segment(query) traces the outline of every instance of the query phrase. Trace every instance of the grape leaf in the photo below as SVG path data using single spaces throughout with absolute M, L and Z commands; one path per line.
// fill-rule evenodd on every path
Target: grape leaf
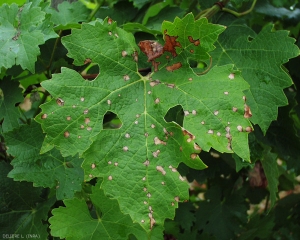
M 215 186 L 208 190 L 206 194 L 206 201 L 200 201 L 198 210 L 196 213 L 196 226 L 198 230 L 205 234 L 213 234 L 216 239 L 232 239 L 238 233 L 242 230 L 240 226 L 247 222 L 247 207 L 245 201 L 244 196 L 237 192 L 231 194 L 223 197 L 224 192 L 220 186 Z M 218 228 L 218 231 L 214 230 Z
M 253 115 L 251 121 L 256 124 L 259 124 L 265 134 L 271 122 L 277 118 L 278 107 L 283 106 L 287 104 L 287 99 L 282 89 L 291 85 L 292 81 L 288 74 L 282 68 L 282 64 L 287 62 L 291 58 L 293 58 L 299 55 L 299 48 L 294 44 L 295 40 L 289 37 L 287 31 L 274 31 L 271 25 L 267 25 L 258 35 L 250 28 L 235 21 L 229 25 L 224 33 L 219 38 L 216 50 L 211 53 L 215 64 L 222 65 L 230 63 L 234 64 L 236 68 L 240 70 L 244 79 L 249 83 L 251 89 L 245 91 L 247 102 L 251 109 Z
M 150 1 L 148 0 L 130 0 L 128 1 L 133 2 L 134 6 L 140 9 L 141 8 Z
M 51 233 L 53 235 L 61 238 L 74 239 L 96 239 L 127 239 L 129 234 L 134 234 L 139 239 L 150 239 L 161 239 L 161 235 L 156 237 L 156 232 L 147 237 L 146 233 L 140 225 L 136 223 L 133 223 L 129 216 L 121 213 L 117 201 L 110 199 L 104 195 L 104 192 L 100 188 L 101 181 L 97 185 L 92 188 L 92 193 L 90 197 L 93 204 L 94 217 L 91 216 L 86 203 L 83 199 L 74 198 L 72 199 L 64 200 L 65 207 L 60 207 L 52 211 L 53 217 L 49 218 Z
M 73 198 L 74 192 L 81 190 L 81 184 L 83 181 L 83 171 L 80 166 L 81 166 L 82 160 L 77 157 L 68 157 L 66 158 L 62 157 L 58 150 L 54 149 L 51 151 L 42 155 L 38 155 L 40 150 L 44 136 L 41 128 L 39 124 L 33 122 L 30 126 L 24 125 L 14 131 L 8 132 L 4 135 L 8 149 L 7 152 L 16 157 L 12 162 L 14 168 L 8 175 L 8 177 L 14 178 L 15 181 L 29 181 L 34 183 L 34 186 L 49 187 L 56 187 L 56 193 L 57 199 Z
M 57 30 L 70 28 L 70 26 L 76 26 L 80 27 L 79 22 L 83 22 L 88 20 L 89 11 L 80 1 L 76 2 L 69 3 L 68 1 L 64 1 L 58 5 L 58 11 L 54 9 L 50 8 L 46 9 L 47 13 L 51 14 L 51 21 L 56 25 L 55 29 Z
M 6 79 L 0 81 L 0 88 L 1 94 L 2 104 L 0 104 L 0 122 L 3 118 L 2 128 L 3 132 L 6 132 L 18 127 L 19 127 L 19 120 L 21 116 L 20 113 L 19 107 L 15 107 L 15 103 L 16 104 L 23 101 L 22 90 L 18 87 L 19 83 L 6 78 Z
M 44 44 L 45 40 L 56 36 L 53 31 L 41 32 L 40 28 L 45 18 L 45 13 L 38 7 L 32 6 L 32 3 L 26 3 L 19 9 L 17 4 L 7 5 L 5 4 L 0 7 L 0 55 L 2 56 L 0 60 L 0 67 L 9 68 L 16 64 L 21 66 L 23 69 L 27 69 L 33 73 L 35 72 L 35 64 L 37 57 L 40 53 L 38 45 Z
M 31 183 L 23 182 L 15 182 L 11 179 L 7 178 L 7 174 L 12 168 L 2 160 L 0 163 L 0 183 L 1 181 L 0 190 L 0 227 L 1 225 L 0 234 L 21 234 L 25 237 L 26 234 L 34 234 L 39 235 L 39 238 L 46 239 L 48 235 L 47 229 L 47 225 L 42 223 L 48 218 L 48 213 L 56 198 L 47 199 L 49 200 L 43 202 L 40 196 L 42 188 L 34 188 Z
M 237 71 L 233 71 L 232 65 L 212 68 L 208 74 L 197 76 L 188 65 L 188 58 L 209 58 L 208 52 L 214 48 L 213 43 L 224 29 L 222 26 L 210 24 L 205 18 L 195 21 L 191 13 L 182 19 L 176 18 L 174 24 L 167 22 L 163 25 L 167 51 L 160 58 L 162 62 L 158 71 L 147 76 L 141 76 L 138 71 L 136 62 L 138 49 L 132 35 L 117 27 L 115 22 L 108 18 L 101 22 L 96 21 L 95 25 L 83 24 L 81 29 L 74 29 L 71 35 L 62 38 L 62 42 L 68 50 L 69 57 L 74 58 L 74 65 L 82 65 L 86 62 L 99 64 L 100 74 L 92 81 L 86 81 L 75 71 L 63 67 L 61 74 L 55 74 L 50 81 L 43 81 L 42 86 L 54 96 L 51 101 L 41 106 L 42 112 L 36 118 L 47 134 L 41 152 L 46 152 L 55 147 L 61 151 L 63 156 L 80 154 L 84 159 L 82 166 L 85 172 L 85 179 L 89 180 L 95 177 L 100 177 L 104 179 L 101 187 L 109 196 L 118 199 L 121 211 L 130 215 L 134 222 L 139 222 L 148 232 L 163 225 L 165 218 L 173 218 L 178 202 L 188 198 L 188 185 L 176 170 L 180 162 L 196 169 L 202 169 L 206 167 L 198 157 L 201 148 L 207 151 L 211 146 L 221 151 L 232 152 L 232 149 L 244 159 L 249 161 L 248 132 L 252 130 L 250 123 L 244 115 L 243 91 L 249 87 Z M 168 123 L 163 119 L 169 109 L 181 104 L 186 113 L 184 125 L 187 131 L 175 123 Z M 115 113 L 122 122 L 122 127 L 112 130 L 103 129 L 102 123 L 104 114 L 109 111 Z M 180 61 L 181 68 L 168 70 L 176 61 Z M 176 48 L 172 44 L 173 39 L 180 42 Z

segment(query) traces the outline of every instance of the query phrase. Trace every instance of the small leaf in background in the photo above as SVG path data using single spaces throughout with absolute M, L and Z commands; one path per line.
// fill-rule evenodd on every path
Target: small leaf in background
M 23 101 L 22 91 L 19 87 L 19 82 L 15 81 L 11 81 L 10 79 L 5 78 L 4 80 L 0 80 L 0 88 L 1 90 L 0 99 L 2 99 L 2 104 L 0 104 L 0 121 L 3 120 L 2 127 L 3 132 L 7 132 L 12 130 L 15 128 L 19 127 L 20 124 L 21 112 L 18 106 L 17 105 L 21 102 Z
M 5 134 L 6 144 L 8 148 L 8 153 L 16 158 L 11 162 L 14 167 L 12 171 L 8 175 L 8 177 L 12 178 L 16 181 L 26 181 L 33 182 L 34 186 L 41 187 L 55 187 L 57 199 L 64 199 L 73 197 L 75 192 L 81 190 L 81 185 L 83 181 L 83 169 L 80 167 L 83 160 L 76 157 L 68 157 L 66 158 L 62 157 L 58 150 L 55 149 L 42 155 L 39 155 L 44 135 L 39 124 L 32 122 L 30 126 L 24 125 L 19 128 Z
M 79 28 L 80 26 L 79 22 L 86 22 L 88 18 L 89 14 L 89 10 L 79 1 L 73 2 L 71 3 L 67 1 L 64 1 L 58 5 L 58 10 L 57 10 L 50 8 L 46 9 L 47 13 L 51 14 L 51 21 L 55 24 L 55 28 L 56 30 L 67 29 L 71 27 L 75 27 L 77 24 Z
M 32 183 L 22 182 L 16 182 L 6 177 L 9 171 L 12 169 L 11 166 L 3 161 L 0 161 L 0 183 L 1 181 L 0 190 L 0 232 L 2 238 L 2 234 L 19 234 L 25 236 L 28 234 L 34 234 L 38 235 L 40 239 L 44 239 L 48 238 L 47 225 L 43 223 L 47 220 L 49 211 L 55 201 L 55 198 L 50 198 L 47 200 L 43 200 L 40 196 L 42 193 L 43 189 L 41 188 L 32 187 Z
M 268 186 L 270 194 L 270 202 L 271 200 L 270 208 L 271 208 L 275 205 L 276 201 L 276 194 L 278 191 L 278 184 L 279 184 L 278 180 L 279 176 L 277 164 L 277 155 L 276 153 L 272 153 L 271 154 L 270 149 L 265 149 L 263 156 L 263 158 L 261 161 L 264 171 L 265 174 L 268 182 Z
M 291 85 L 292 81 L 288 74 L 283 70 L 282 65 L 290 59 L 299 55 L 299 49 L 295 44 L 295 39 L 288 37 L 288 31 L 274 31 L 272 25 L 267 25 L 258 35 L 250 28 L 242 24 L 232 22 L 227 28 L 225 32 L 221 35 L 216 45 L 217 49 L 212 52 L 213 63 L 217 65 L 222 65 L 231 63 L 242 72 L 242 77 L 250 84 L 250 90 L 245 90 L 245 94 L 247 98 L 247 104 L 251 107 L 252 116 L 251 121 L 259 125 L 265 134 L 271 122 L 277 118 L 278 107 L 287 105 L 287 100 L 285 95 L 283 89 Z
M 32 3 L 26 3 L 20 9 L 17 4 L 7 5 L 5 4 L 0 7 L 0 55 L 2 56 L 0 59 L 0 67 L 9 68 L 15 65 L 20 65 L 23 69 L 27 69 L 33 73 L 35 72 L 35 64 L 37 57 L 40 53 L 38 45 L 45 43 L 44 34 L 38 28 L 42 25 L 45 18 L 45 13 L 38 7 L 32 6 Z M 46 34 L 51 34 L 54 38 L 53 31 L 50 31 Z M 49 37 L 46 37 L 47 40 Z
M 200 234 L 207 234 L 215 236 L 216 239 L 232 239 L 235 235 L 240 233 L 242 229 L 240 226 L 247 222 L 247 205 L 244 198 L 243 194 L 236 192 L 229 195 L 225 193 L 218 185 L 209 189 L 206 193 L 206 201 L 202 201 L 198 204 L 199 208 L 196 214 L 196 227 Z

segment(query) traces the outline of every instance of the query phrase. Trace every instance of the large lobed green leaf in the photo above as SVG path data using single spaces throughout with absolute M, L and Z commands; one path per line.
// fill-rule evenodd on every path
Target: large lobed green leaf
M 283 70 L 282 65 L 290 59 L 299 55 L 299 48 L 294 44 L 295 39 L 288 37 L 288 31 L 274 31 L 272 26 L 268 25 L 257 35 L 252 29 L 237 21 L 230 24 L 218 40 L 216 50 L 212 54 L 214 64 L 221 65 L 232 63 L 236 69 L 240 70 L 244 79 L 249 83 L 251 89 L 245 91 L 247 102 L 251 109 L 253 115 L 251 121 L 256 124 L 259 124 L 265 134 L 271 122 L 277 119 L 278 107 L 286 105 L 288 103 L 285 95 L 283 89 L 291 85 L 292 81 L 288 74 Z
M 248 86 L 237 71 L 232 70 L 232 65 L 212 68 L 208 74 L 197 76 L 189 66 L 187 58 L 209 58 L 208 52 L 214 48 L 213 43 L 224 29 L 222 26 L 210 24 L 206 19 L 194 20 L 193 15 L 189 14 L 183 19 L 176 18 L 174 23 L 166 22 L 163 26 L 164 33 L 176 38 L 181 43 L 181 47 L 176 49 L 177 57 L 166 52 L 160 59 L 159 71 L 146 76 L 141 76 L 138 71 L 135 53 L 139 51 L 132 35 L 117 27 L 115 22 L 107 19 L 94 25 L 83 24 L 81 29 L 74 29 L 71 35 L 65 37 L 61 40 L 69 52 L 69 57 L 73 58 L 76 66 L 90 61 L 99 65 L 100 73 L 93 81 L 86 81 L 75 71 L 64 68 L 49 81 L 45 81 L 41 85 L 54 96 L 51 101 L 41 106 L 43 112 L 35 118 L 47 134 L 42 147 L 42 154 L 56 147 L 61 151 L 63 156 L 81 154 L 84 159 L 82 166 L 85 172 L 85 179 L 89 180 L 95 177 L 103 177 L 101 187 L 105 193 L 119 201 L 121 211 L 130 215 L 134 222 L 138 222 L 148 232 L 163 225 L 166 218 L 173 218 L 178 202 L 188 198 L 188 184 L 179 174 L 176 169 L 180 162 L 196 169 L 202 169 L 206 167 L 198 157 L 201 148 L 207 151 L 212 147 L 223 152 L 235 152 L 249 162 L 249 153 L 246 127 L 251 129 L 251 125 L 244 115 L 244 107 L 243 92 Z M 184 129 L 175 123 L 168 123 L 163 119 L 169 109 L 180 104 L 185 111 Z M 116 113 L 122 122 L 121 128 L 112 130 L 103 130 L 103 116 L 108 111 Z M 180 60 L 181 67 L 172 71 L 168 70 L 170 66 Z M 190 40 L 200 40 L 200 45 Z
M 30 125 L 24 125 L 19 128 L 5 134 L 6 144 L 8 148 L 7 152 L 15 157 L 11 164 L 15 167 L 9 172 L 8 177 L 12 178 L 16 181 L 26 181 L 33 182 L 34 186 L 43 187 L 52 187 L 56 189 L 56 195 L 57 199 L 64 199 L 73 197 L 75 192 L 81 190 L 81 185 L 83 181 L 83 169 L 80 167 L 83 160 L 76 157 L 62 157 L 58 150 L 54 149 L 42 155 L 39 154 L 44 136 L 40 125 L 34 122 Z

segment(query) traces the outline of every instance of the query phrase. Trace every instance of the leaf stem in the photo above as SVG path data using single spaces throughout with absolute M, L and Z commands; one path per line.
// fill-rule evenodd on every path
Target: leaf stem
M 54 58 L 55 52 L 57 48 L 58 42 L 59 42 L 61 38 L 62 30 L 60 30 L 58 35 L 60 36 L 56 39 L 56 40 L 52 51 L 49 63 L 46 69 L 47 71 L 46 75 L 47 75 L 48 78 L 51 78 L 51 74 L 50 69 Z
M 225 8 L 222 8 L 222 4 L 224 7 L 229 1 L 230 0 L 225 0 L 218 3 L 221 3 L 219 4 L 214 4 L 211 8 L 203 10 L 203 11 L 198 14 L 195 18 L 195 19 L 199 19 L 201 17 L 211 18 L 214 15 L 221 10 Z
M 223 5 L 224 7 L 229 1 L 230 0 L 225 0 L 221 2 L 219 3 L 221 4 L 216 4 L 210 8 L 204 10 L 199 13 L 195 18 L 195 19 L 199 19 L 201 17 L 211 18 L 212 16 L 221 10 L 225 12 L 227 12 L 237 17 L 240 17 L 245 15 L 251 12 L 254 8 L 257 1 L 258 0 L 253 0 L 251 7 L 247 10 L 243 12 L 239 13 L 230 9 L 226 8 L 222 8 L 221 6 Z
M 105 0 L 98 0 L 97 3 L 96 7 L 94 8 L 90 15 L 88 19 L 88 22 L 90 22 L 94 17 L 97 12 L 102 5 L 104 1 Z
M 240 17 L 249 13 L 253 10 L 257 1 L 258 0 L 254 0 L 250 8 L 250 9 L 247 10 L 243 12 L 239 13 L 232 10 L 231 9 L 223 8 L 223 11 L 226 12 L 230 13 L 237 17 Z
M 269 203 L 268 205 L 270 197 L 270 192 L 267 196 L 265 205 L 264 210 L 264 214 L 267 214 L 268 207 Z

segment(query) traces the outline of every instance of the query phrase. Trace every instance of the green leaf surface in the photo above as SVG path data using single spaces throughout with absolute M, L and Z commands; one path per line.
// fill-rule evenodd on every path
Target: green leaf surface
M 219 185 L 211 188 L 206 194 L 206 201 L 199 202 L 199 208 L 196 214 L 196 220 L 197 218 L 196 226 L 199 231 L 203 234 L 213 234 L 216 239 L 224 240 L 229 239 L 233 239 L 235 235 L 239 233 L 242 229 L 240 227 L 242 224 L 247 222 L 247 213 L 246 215 L 247 208 L 245 203 L 244 196 L 236 192 L 232 194 L 225 197 L 223 192 Z M 219 231 L 215 231 L 216 228 Z
M 143 6 L 149 2 L 149 0 L 130 0 L 128 1 L 133 2 L 134 6 L 138 8 L 142 8 Z
M 42 86 L 54 96 L 51 101 L 41 106 L 43 112 L 35 118 L 47 134 L 41 152 L 46 152 L 55 147 L 65 156 L 81 154 L 84 159 L 82 166 L 85 172 L 85 179 L 89 180 L 95 177 L 103 177 L 102 187 L 106 194 L 118 200 L 122 212 L 129 213 L 134 222 L 139 222 L 148 232 L 163 225 L 165 218 L 173 219 L 177 202 L 188 198 L 188 185 L 175 169 L 182 161 L 188 166 L 195 169 L 202 169 L 206 167 L 198 157 L 200 149 L 194 140 L 207 152 L 211 146 L 220 151 L 230 152 L 234 151 L 249 162 L 249 153 L 246 127 L 252 126 L 244 116 L 244 107 L 243 92 L 249 85 L 240 77 L 240 73 L 233 70 L 231 65 L 213 68 L 205 75 L 197 76 L 189 66 L 187 58 L 210 58 L 207 52 L 214 49 L 213 43 L 224 28 L 218 25 L 209 24 L 206 19 L 195 20 L 191 14 L 182 19 L 176 18 L 174 23 L 166 22 L 163 26 L 163 32 L 177 39 L 185 50 L 181 48 L 176 49 L 176 56 L 166 53 L 160 59 L 169 56 L 170 61 L 162 60 L 158 71 L 147 76 L 140 76 L 134 56 L 138 50 L 132 35 L 117 27 L 115 22 L 106 19 L 102 22 L 95 22 L 95 25 L 83 24 L 81 29 L 74 29 L 71 35 L 65 37 L 61 40 L 68 50 L 68 56 L 74 59 L 74 65 L 83 65 L 87 59 L 99 65 L 100 73 L 93 81 L 86 81 L 75 71 L 63 67 L 61 74 L 55 74 L 50 81 L 43 81 Z M 185 111 L 184 129 L 174 123 L 168 123 L 163 119 L 169 109 L 180 104 Z M 118 129 L 103 130 L 103 116 L 107 111 L 116 113 L 123 125 Z M 182 67 L 173 71 L 167 71 L 168 67 L 177 61 L 181 61 Z M 150 208 L 155 212 L 149 217 Z M 201 44 L 197 44 L 198 38 Z
M 19 107 L 15 107 L 15 104 L 17 104 L 23 101 L 22 91 L 19 87 L 19 83 L 6 78 L 7 79 L 1 80 L 0 81 L 0 89 L 1 93 L 0 100 L 1 98 L 0 103 L 2 102 L 2 104 L 0 104 L 0 121 L 3 120 L 2 127 L 3 132 L 11 131 L 12 130 L 20 126 L 19 120 L 21 116 L 20 112 Z
M 63 27 L 67 27 L 68 25 L 72 25 L 87 21 L 89 14 L 89 10 L 79 1 L 73 2 L 71 3 L 67 1 L 64 1 L 58 5 L 58 11 L 54 9 L 51 8 L 47 9 L 47 13 L 51 14 L 51 20 L 56 26 L 55 30 L 66 29 Z
M 9 68 L 15 65 L 20 65 L 23 69 L 27 69 L 33 73 L 35 72 L 35 64 L 37 57 L 40 53 L 38 45 L 44 44 L 45 39 L 51 38 L 45 36 L 39 29 L 45 18 L 45 13 L 38 7 L 32 6 L 32 3 L 28 3 L 19 8 L 17 4 L 7 5 L 5 4 L 0 7 L 0 55 L 2 56 L 0 59 L 0 67 Z M 52 31 L 50 30 L 47 34 L 54 36 Z
M 81 184 L 83 181 L 83 171 L 80 166 L 83 160 L 76 157 L 62 157 L 58 150 L 55 149 L 42 155 L 38 155 L 44 138 L 45 137 L 39 124 L 34 122 L 30 125 L 24 125 L 19 128 L 7 133 L 4 135 L 8 149 L 7 153 L 9 153 L 16 158 L 11 162 L 14 167 L 12 171 L 8 175 L 8 177 L 14 178 L 15 181 L 26 181 L 33 182 L 34 186 L 47 187 L 55 187 L 57 199 L 73 198 L 74 193 L 81 190 Z
M 258 238 L 259 239 L 268 239 L 272 232 L 272 230 L 275 224 L 274 223 L 274 215 L 275 214 L 271 213 L 265 216 L 260 216 L 259 214 L 255 214 L 250 220 L 248 225 L 247 226 L 247 230 L 243 232 L 242 233 L 239 239 L 244 240 L 250 240 Z
M 85 201 L 81 199 L 76 198 L 65 200 L 64 203 L 66 207 L 61 207 L 52 211 L 53 217 L 49 218 L 51 233 L 53 236 L 75 240 L 94 239 L 96 240 L 101 239 L 121 239 L 119 240 L 128 239 L 128 234 L 134 234 L 137 239 L 161 239 L 162 235 L 155 235 L 158 231 L 152 233 L 148 238 L 146 233 L 140 225 L 132 222 L 131 218 L 127 215 L 122 214 L 116 200 L 112 200 L 105 196 L 103 190 L 100 189 L 100 182 L 92 188 L 92 194 L 90 195 L 93 205 L 93 218 L 90 212 Z
M 13 180 L 6 177 L 11 168 L 12 167 L 3 161 L 0 161 L 0 183 L 1 181 L 0 190 L 0 230 L 1 238 L 5 234 L 19 234 L 20 239 L 21 233 L 24 237 L 28 234 L 38 234 L 40 239 L 46 239 L 48 235 L 47 229 L 47 225 L 42 223 L 47 219 L 50 208 L 53 204 L 55 199 L 50 199 L 44 202 L 40 197 L 42 188 L 33 188 L 31 183 L 23 182 L 14 182 Z
M 278 184 L 279 184 L 278 180 L 279 176 L 277 164 L 277 154 L 273 153 L 270 152 L 270 149 L 266 149 L 263 155 L 263 159 L 261 161 L 264 171 L 265 174 L 268 181 L 268 186 L 270 194 L 270 202 L 271 200 L 270 208 L 271 208 L 275 205 L 276 201 L 276 194 L 278 191 Z
M 274 31 L 272 25 L 267 25 L 258 35 L 250 28 L 237 22 L 233 22 L 227 28 L 225 32 L 221 35 L 218 41 L 216 50 L 212 52 L 213 63 L 217 65 L 222 65 L 230 63 L 234 64 L 235 68 L 241 71 L 243 78 L 250 84 L 250 90 L 246 90 L 247 104 L 250 106 L 252 114 L 251 121 L 256 124 L 259 124 L 265 134 L 271 122 L 277 118 L 278 107 L 283 106 L 287 104 L 287 100 L 285 95 L 283 89 L 291 85 L 292 81 L 288 74 L 282 68 L 282 64 L 286 63 L 289 59 L 299 55 L 299 48 L 294 44 L 295 40 L 289 37 L 287 31 Z
M 193 222 L 197 221 L 196 220 L 195 215 L 193 211 L 195 210 L 194 204 L 192 202 L 189 202 L 185 203 L 180 203 L 178 208 L 176 211 L 176 215 L 174 220 L 180 224 L 180 225 L 185 231 L 189 232 L 192 226 L 193 226 Z

